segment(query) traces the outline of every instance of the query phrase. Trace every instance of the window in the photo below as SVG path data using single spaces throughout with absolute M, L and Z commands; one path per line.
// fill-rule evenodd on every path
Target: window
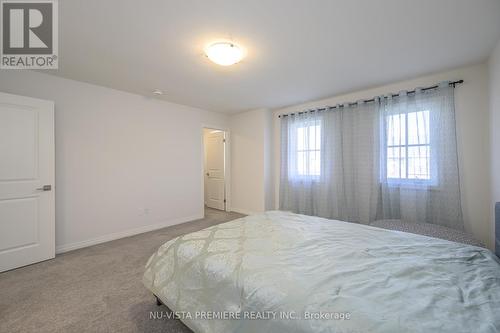
M 295 128 L 296 132 L 296 144 L 295 175 L 301 177 L 308 176 L 312 176 L 316 177 L 320 176 L 321 170 L 321 124 L 317 121 L 313 121 L 301 125 Z
M 427 184 L 436 180 L 431 170 L 431 148 L 429 121 L 429 111 L 424 111 L 395 114 L 386 117 L 386 129 L 387 133 L 386 142 L 386 176 L 389 182 L 398 183 L 410 183 L 414 184 L 423 183 Z

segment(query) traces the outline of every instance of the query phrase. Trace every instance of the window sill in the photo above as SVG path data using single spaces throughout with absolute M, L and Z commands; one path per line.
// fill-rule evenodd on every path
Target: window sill
M 420 183 L 392 182 L 389 181 L 384 183 L 380 183 L 380 184 L 392 189 L 408 190 L 419 191 L 438 191 L 439 187 L 436 183 L 432 182 L 425 183 L 425 182 Z
M 296 177 L 292 177 L 288 178 L 288 181 L 291 182 L 320 182 L 321 178 L 320 176 L 294 176 Z

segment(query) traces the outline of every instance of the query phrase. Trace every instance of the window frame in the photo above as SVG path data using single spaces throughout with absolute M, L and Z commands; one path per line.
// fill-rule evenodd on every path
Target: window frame
M 322 121 L 317 119 L 313 119 L 309 120 L 305 120 L 301 123 L 296 124 L 290 129 L 295 132 L 294 135 L 296 139 L 293 143 L 294 147 L 292 149 L 294 153 L 295 159 L 291 162 L 292 169 L 292 173 L 289 172 L 288 178 L 291 180 L 310 180 L 315 181 L 319 180 L 322 176 L 321 163 L 323 156 L 323 149 L 322 145 L 323 131 Z M 299 173 L 298 158 L 299 153 L 303 153 L 305 158 L 309 161 L 309 157 L 311 152 L 318 153 L 319 157 L 318 174 L 304 173 Z M 318 127 L 320 131 L 319 136 L 319 148 L 310 149 L 308 140 L 306 140 L 307 144 L 302 148 L 304 149 L 299 149 L 298 136 L 298 131 L 302 128 L 307 130 L 307 137 L 309 137 L 309 132 L 311 127 Z M 308 166 L 308 172 L 310 169 L 309 164 Z
M 400 112 L 384 116 L 384 129 L 385 133 L 384 144 L 384 155 L 385 160 L 383 162 L 385 166 L 383 169 L 386 174 L 382 176 L 391 187 L 417 187 L 415 188 L 432 186 L 435 187 L 438 185 L 438 179 L 436 169 L 434 166 L 435 161 L 434 160 L 431 127 L 431 110 L 420 110 L 418 111 L 410 111 Z M 409 156 L 408 152 L 410 147 L 427 147 L 429 152 L 429 179 L 408 178 L 409 170 Z M 425 112 L 427 111 L 429 115 L 429 138 L 428 143 L 424 143 L 410 144 L 408 139 L 409 135 L 408 127 L 409 119 L 408 114 L 413 113 Z M 399 177 L 389 177 L 388 172 L 388 148 L 395 148 L 404 149 L 405 155 L 404 154 L 405 166 L 405 178 Z M 388 120 L 390 116 L 400 116 L 405 115 L 404 119 L 405 139 L 405 144 L 401 144 L 389 145 L 388 143 L 389 139 Z

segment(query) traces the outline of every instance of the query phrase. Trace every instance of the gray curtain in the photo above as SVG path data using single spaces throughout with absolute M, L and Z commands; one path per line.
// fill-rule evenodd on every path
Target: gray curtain
M 361 223 L 369 223 L 377 219 L 401 219 L 406 221 L 434 223 L 463 230 L 455 126 L 453 88 L 445 81 L 436 89 L 424 91 L 418 88 L 411 96 L 402 91 L 399 97 L 376 98 L 374 103 L 359 102 L 355 105 L 344 105 L 324 111 L 298 113 L 281 118 L 281 156 L 280 209 L 298 213 Z
M 377 219 L 396 218 L 411 222 L 424 222 L 437 224 L 457 229 L 463 229 L 457 149 L 454 102 L 454 88 L 449 86 L 449 82 L 442 82 L 438 88 L 427 91 L 417 89 L 415 94 L 408 95 L 404 92 L 400 93 L 399 97 L 382 99 L 380 107 L 381 121 L 381 158 L 381 188 Z M 394 180 L 387 176 L 400 171 L 407 178 L 402 181 Z M 394 130 L 398 122 L 405 127 L 412 125 L 413 130 Z
M 283 117 L 281 123 L 281 146 L 280 209 L 304 214 L 357 222 L 368 223 L 375 218 L 379 183 L 377 179 L 378 172 L 378 140 L 373 140 L 379 136 L 378 119 L 378 105 L 372 103 L 366 104 L 360 102 L 354 106 L 344 105 L 328 111 L 303 113 Z M 316 146 L 320 151 L 319 161 L 297 158 L 297 148 L 310 147 L 311 141 L 317 142 Z M 296 134 L 313 125 L 321 129 L 315 138 Z M 319 172 L 312 174 L 298 171 L 307 171 L 310 164 L 319 164 Z

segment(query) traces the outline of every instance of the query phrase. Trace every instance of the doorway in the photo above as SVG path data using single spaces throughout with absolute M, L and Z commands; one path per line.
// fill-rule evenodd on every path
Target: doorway
M 227 204 L 227 193 L 226 189 L 227 183 L 227 158 L 226 154 L 227 148 L 227 132 L 223 130 L 211 128 L 203 128 L 204 165 L 204 201 L 205 207 L 216 209 L 224 211 L 228 209 Z

